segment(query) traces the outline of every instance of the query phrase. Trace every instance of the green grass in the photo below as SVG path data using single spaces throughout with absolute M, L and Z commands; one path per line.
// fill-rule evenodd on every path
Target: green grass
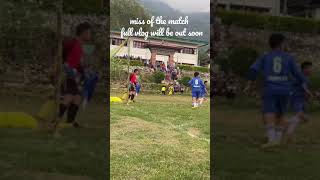
M 106 173 L 106 166 L 107 162 L 105 158 L 106 148 L 106 131 L 104 127 L 106 122 L 104 117 L 105 113 L 105 102 L 93 101 L 84 112 L 80 112 L 79 120 L 86 128 L 80 129 L 68 128 L 61 130 L 62 138 L 54 138 L 46 133 L 30 129 L 20 129 L 0 128 L 0 179 L 9 180 L 23 179 L 30 180 L 44 180 L 42 179 L 53 180 L 63 179 L 70 180 L 101 180 L 105 179 Z M 31 114 L 36 114 L 45 99 L 30 97 L 1 96 L 0 108 L 2 112 L 25 112 Z
M 209 118 L 210 110 L 208 102 L 202 107 L 198 109 L 191 109 L 191 97 L 178 95 L 169 97 L 170 96 L 143 94 L 137 97 L 137 102 L 133 103 L 128 106 L 124 104 L 111 104 L 111 179 L 209 179 L 209 134 L 210 130 L 209 125 Z M 114 96 L 121 96 L 121 94 L 114 94 Z
M 214 107 L 214 111 L 215 147 L 215 179 L 218 180 L 305 180 L 316 180 L 320 179 L 320 174 L 317 172 L 320 165 L 320 136 L 319 132 L 320 124 L 318 120 L 320 116 L 320 112 L 315 109 L 319 109 L 319 105 L 313 105 L 310 110 L 311 121 L 298 128 L 297 133 L 297 140 L 295 143 L 283 146 L 271 151 L 263 150 L 259 148 L 264 139 L 264 130 L 261 118 L 260 107 L 251 99 L 246 99 L 241 97 L 232 104 L 218 97 Z

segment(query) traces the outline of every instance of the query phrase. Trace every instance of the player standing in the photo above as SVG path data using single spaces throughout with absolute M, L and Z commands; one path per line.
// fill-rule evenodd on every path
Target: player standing
M 289 124 L 287 129 L 286 132 L 288 139 L 292 139 L 294 135 L 295 130 L 299 123 L 301 123 L 308 120 L 305 114 L 305 109 L 306 101 L 308 97 L 308 95 L 305 91 L 305 90 L 298 81 L 293 84 L 293 91 L 290 100 L 291 105 L 295 114 L 294 116 L 289 119 Z M 312 63 L 307 61 L 301 64 L 301 70 L 303 74 L 306 78 L 311 75 L 312 69 Z
M 206 88 L 207 81 L 204 81 L 204 86 L 202 87 L 200 100 L 199 101 L 199 105 L 202 105 L 205 100 L 206 102 L 206 96 L 208 93 L 207 89 Z
M 137 75 L 139 75 L 139 71 L 138 69 L 134 69 L 134 72 L 130 75 L 129 80 L 129 93 L 127 105 L 129 105 L 130 100 L 131 101 L 134 102 L 134 100 L 136 92 L 136 86 L 138 82 Z
M 290 95 L 290 93 L 292 82 L 289 77 L 293 76 L 302 87 L 306 88 L 306 80 L 302 74 L 298 69 L 296 65 L 293 57 L 283 51 L 283 47 L 285 39 L 284 35 L 280 34 L 272 34 L 269 39 L 269 44 L 272 50 L 268 53 L 259 58 L 250 68 L 248 87 L 244 90 L 248 91 L 251 87 L 253 80 L 254 82 L 260 71 L 262 72 L 264 79 L 264 86 L 262 98 L 263 98 L 263 119 L 266 131 L 268 142 L 262 145 L 262 148 L 272 147 L 280 144 L 282 139 L 282 134 L 283 130 L 287 128 L 287 120 L 285 116 L 287 109 L 288 102 Z
M 195 72 L 194 74 L 194 78 L 189 81 L 189 85 L 191 86 L 192 92 L 192 108 L 196 108 L 199 107 L 200 100 L 201 96 L 202 89 L 206 87 L 205 86 L 203 82 L 199 76 L 199 72 Z

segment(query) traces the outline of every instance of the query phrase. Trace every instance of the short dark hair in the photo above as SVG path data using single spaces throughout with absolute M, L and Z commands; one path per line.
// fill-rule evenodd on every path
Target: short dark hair
M 134 69 L 134 73 L 138 72 L 139 70 L 138 69 Z
M 308 61 L 303 61 L 305 62 L 301 63 L 301 69 L 304 70 L 304 69 L 312 66 L 313 65 L 312 62 Z
M 91 29 L 91 25 L 89 23 L 85 22 L 86 23 L 82 23 L 78 25 L 77 24 L 76 31 L 76 35 L 79 36 L 83 33 Z
M 279 47 L 285 40 L 286 39 L 284 35 L 280 33 L 274 33 L 270 36 L 269 40 L 269 44 L 272 49 Z
M 194 74 L 194 78 L 195 77 L 199 76 L 199 72 L 195 72 Z

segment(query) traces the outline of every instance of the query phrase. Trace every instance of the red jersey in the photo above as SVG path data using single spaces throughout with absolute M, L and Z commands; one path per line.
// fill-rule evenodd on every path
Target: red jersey
M 130 76 L 130 83 L 135 84 L 137 83 L 137 78 L 136 74 L 132 73 Z
M 79 72 L 83 71 L 82 70 L 81 61 L 82 56 L 83 58 L 83 51 L 81 43 L 78 39 L 74 38 L 75 39 L 66 40 L 63 45 L 63 58 L 65 63 L 67 63 L 70 67 L 75 69 Z

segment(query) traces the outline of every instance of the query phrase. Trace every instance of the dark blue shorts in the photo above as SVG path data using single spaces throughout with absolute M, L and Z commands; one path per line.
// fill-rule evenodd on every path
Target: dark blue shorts
M 141 87 L 142 86 L 138 85 L 136 87 L 136 92 L 139 93 L 140 93 Z
M 305 112 L 305 97 L 301 96 L 291 96 L 290 98 L 290 102 L 292 110 L 296 113 L 301 112 Z
M 287 112 L 289 100 L 290 96 L 288 95 L 264 95 L 263 98 L 263 112 L 264 114 L 269 113 L 285 114 Z
M 201 91 L 192 91 L 192 97 L 195 98 L 201 98 Z

